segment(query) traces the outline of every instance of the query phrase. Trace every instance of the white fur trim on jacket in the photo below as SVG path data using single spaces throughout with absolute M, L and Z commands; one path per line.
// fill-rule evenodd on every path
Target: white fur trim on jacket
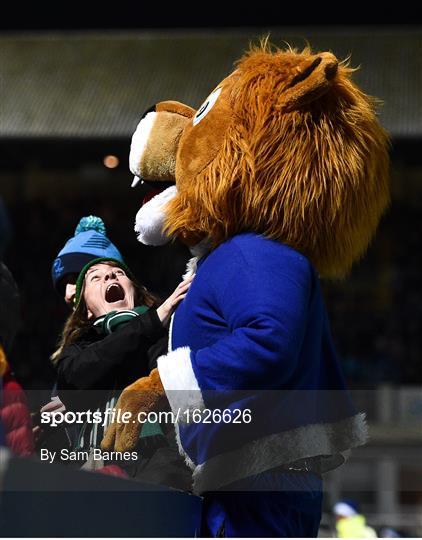
M 205 407 L 201 391 L 194 373 L 192 367 L 189 347 L 182 347 L 174 350 L 165 355 L 158 358 L 157 363 L 159 374 L 172 410 L 174 414 L 180 423 L 184 421 L 184 412 L 188 410 L 191 411 L 195 409 L 203 410 Z
M 143 154 L 154 123 L 157 116 L 156 112 L 152 111 L 147 114 L 139 123 L 132 137 L 129 159 L 129 166 L 132 173 L 137 176 L 142 176 L 141 171 L 141 163 Z
M 186 453 L 183 448 L 180 437 L 179 426 L 176 422 L 174 426 L 176 440 L 178 447 L 179 453 L 183 456 L 188 467 L 194 472 L 196 466 Z M 168 356 L 171 351 L 172 353 L 172 335 L 174 316 L 174 312 L 170 320 L 169 330 L 169 334 L 168 349 L 169 353 L 166 355 Z M 201 407 L 204 404 L 200 404 Z
M 321 473 L 326 472 L 339 466 L 346 461 L 345 455 L 349 449 L 366 443 L 368 436 L 368 432 L 364 413 L 359 413 L 354 416 L 332 423 L 325 423 L 302 426 L 295 429 L 270 435 L 250 442 L 235 450 L 217 455 L 195 468 L 193 475 L 193 491 L 198 494 L 212 490 L 223 489 L 227 485 L 242 479 L 306 458 L 322 456 L 321 467 Z
M 187 263 L 185 272 L 183 276 L 183 279 L 193 276 L 196 272 L 197 268 L 197 264 L 200 259 L 211 251 L 211 243 L 209 238 L 205 238 L 194 246 L 190 248 L 191 253 L 193 256 Z
M 171 186 L 154 197 L 140 208 L 136 216 L 134 229 L 137 234 L 137 240 L 146 245 L 159 246 L 168 243 L 170 239 L 163 231 L 165 218 L 164 208 L 167 203 L 176 196 L 177 192 L 176 186 Z

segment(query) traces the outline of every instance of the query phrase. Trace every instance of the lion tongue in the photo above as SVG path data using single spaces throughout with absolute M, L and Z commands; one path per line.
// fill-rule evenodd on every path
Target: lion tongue
M 107 303 L 113 303 L 124 299 L 125 295 L 123 288 L 118 284 L 117 283 L 109 286 L 106 291 L 105 295 L 105 299 Z

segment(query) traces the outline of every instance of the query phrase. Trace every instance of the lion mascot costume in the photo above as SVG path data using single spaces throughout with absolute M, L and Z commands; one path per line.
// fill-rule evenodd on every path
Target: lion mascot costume
M 176 434 L 180 451 L 193 471 L 193 491 L 203 496 L 202 536 L 316 537 L 321 515 L 321 474 L 342 464 L 349 449 L 364 444 L 367 434 L 364 415 L 356 411 L 348 395 L 333 344 L 318 277 L 343 277 L 366 249 L 389 202 L 388 167 L 388 137 L 376 118 L 374 100 L 363 93 L 351 80 L 353 70 L 330 53 L 274 49 L 265 42 L 247 52 L 230 75 L 220 82 L 198 111 L 176 101 L 160 102 L 144 115 L 132 139 L 130 162 L 132 173 L 146 181 L 175 183 L 139 209 L 135 227 L 141 242 L 158 246 L 176 236 L 190 246 L 195 257 L 188 266 L 195 276 L 187 295 L 176 310 L 170 327 L 169 353 L 158 359 L 158 368 L 126 389 L 116 406 L 136 414 L 161 408 L 164 395 L 176 418 Z M 140 425 L 136 422 L 111 425 L 103 441 L 103 449 L 128 450 L 136 446 Z

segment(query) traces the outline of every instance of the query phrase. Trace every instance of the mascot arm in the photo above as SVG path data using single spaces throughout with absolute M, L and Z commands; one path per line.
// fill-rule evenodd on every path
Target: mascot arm
M 200 408 L 204 406 L 202 390 L 235 389 L 241 390 L 281 388 L 287 384 L 293 371 L 297 368 L 297 359 L 302 346 L 307 323 L 312 283 L 310 264 L 302 257 L 299 262 L 281 270 L 273 280 L 256 278 L 252 267 L 245 268 L 245 264 L 234 264 L 231 259 L 231 272 L 220 292 L 214 286 L 214 301 L 231 331 L 229 335 L 216 341 L 211 345 L 194 351 L 186 347 L 179 348 L 158 359 L 158 370 L 173 411 L 189 408 Z M 195 279 L 198 286 L 200 274 Z
M 125 420 L 121 417 L 109 426 L 102 441 L 101 446 L 102 450 L 128 451 L 133 450 L 136 446 L 138 442 L 141 429 L 146 416 L 141 415 L 150 411 L 154 411 L 165 408 L 168 403 L 165 394 L 157 369 L 153 369 L 149 376 L 139 379 L 125 389 L 120 396 L 115 407 L 116 411 L 120 411 L 130 413 L 130 418 Z

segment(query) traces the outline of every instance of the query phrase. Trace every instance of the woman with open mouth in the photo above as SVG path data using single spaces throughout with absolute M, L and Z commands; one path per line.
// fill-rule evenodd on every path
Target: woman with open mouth
M 182 281 L 171 295 L 160 305 L 155 297 L 149 293 L 145 287 L 139 285 L 128 267 L 117 259 L 99 258 L 90 261 L 81 271 L 76 282 L 75 308 L 65 324 L 58 349 L 51 357 L 58 374 L 58 393 L 68 411 L 92 413 L 83 424 L 75 422 L 68 426 L 73 434 L 72 448 L 76 455 L 86 455 L 81 451 L 91 451 L 91 456 L 99 456 L 98 452 L 92 452 L 100 447 L 100 443 L 107 426 L 113 418 L 112 411 L 121 391 L 140 377 L 147 376 L 155 366 L 158 356 L 167 352 L 167 327 L 171 316 L 177 305 L 187 294 L 192 278 Z M 93 458 L 84 464 L 84 468 L 99 469 L 107 464 L 109 471 L 183 489 L 190 486 L 190 473 L 179 456 L 175 446 L 169 445 L 168 440 L 172 438 L 170 425 L 165 435 L 160 424 L 145 423 L 141 432 L 138 451 L 113 464 L 114 470 L 102 459 Z M 153 470 L 152 477 L 147 467 Z M 155 466 L 150 466 L 155 459 Z

